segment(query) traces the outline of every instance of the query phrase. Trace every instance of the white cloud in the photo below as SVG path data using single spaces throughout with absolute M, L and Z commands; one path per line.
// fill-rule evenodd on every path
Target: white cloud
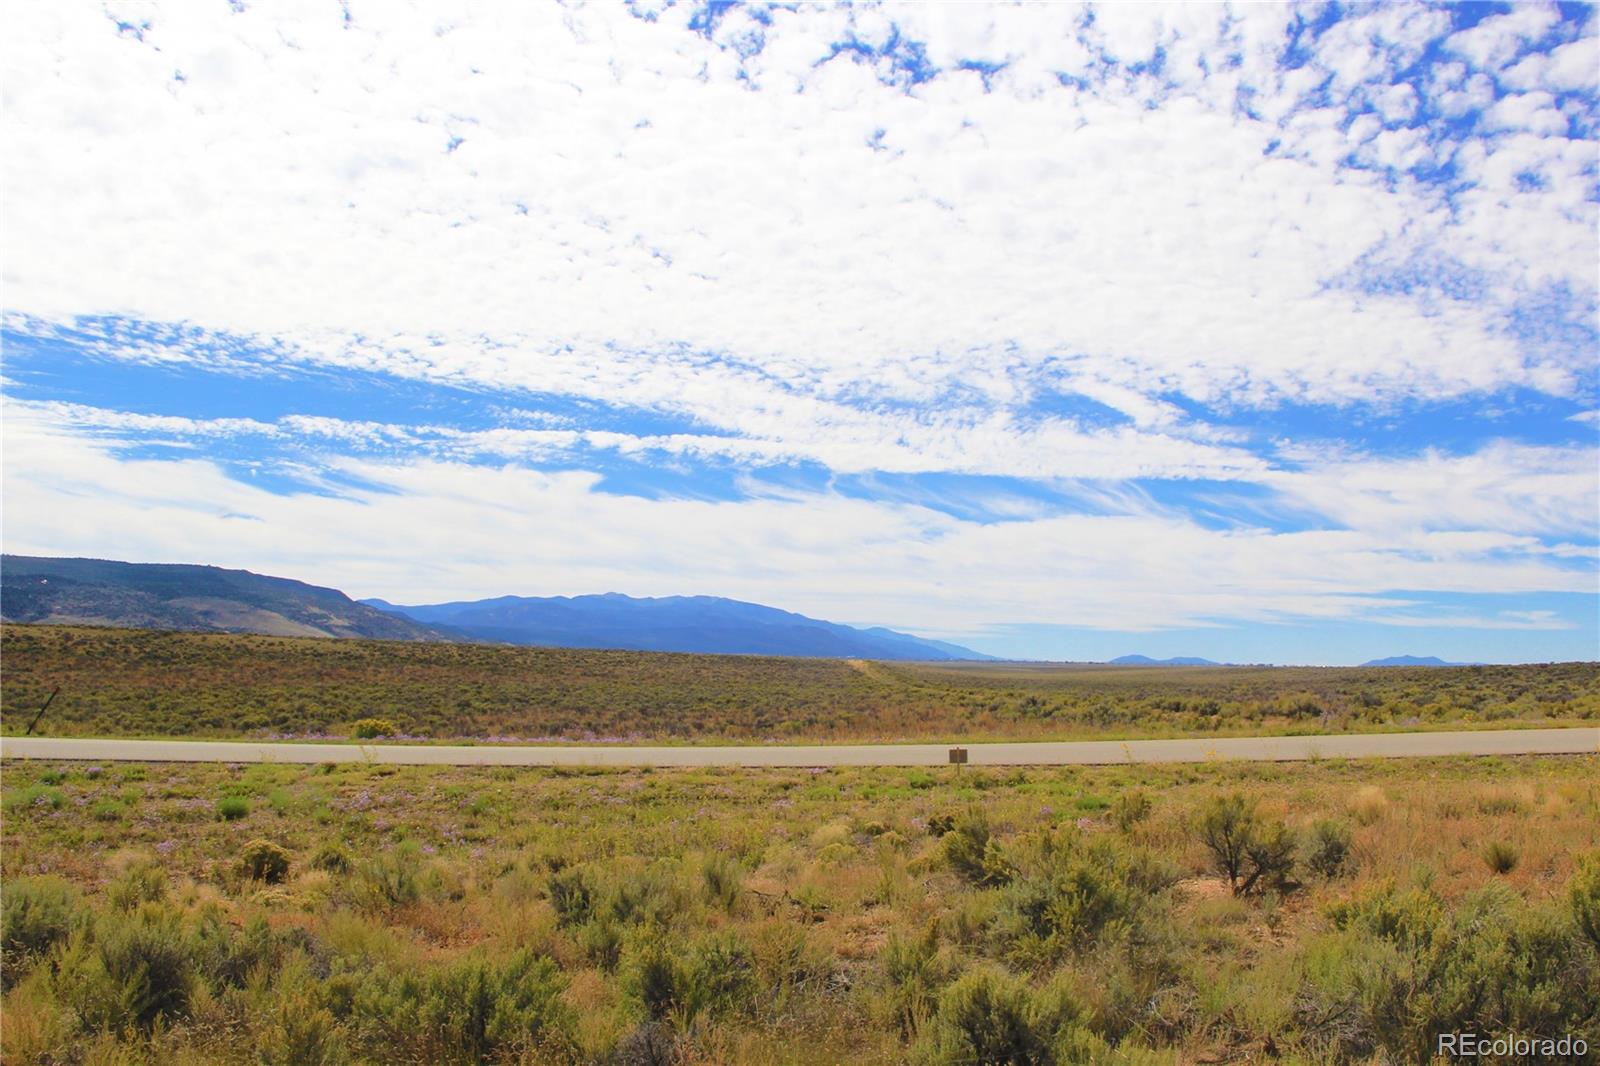
M 684 29 L 681 5 L 650 23 L 615 9 L 536 5 L 463 14 L 446 28 L 391 7 L 356 7 L 348 29 L 333 8 L 137 8 L 151 25 L 137 42 L 91 7 L 26 5 L 6 46 L 7 307 L 52 318 L 104 311 L 285 339 L 322 362 L 675 406 L 726 429 L 773 401 L 763 376 L 725 372 L 696 353 L 728 353 L 818 403 L 865 390 L 911 400 L 963 386 L 1004 394 L 1062 355 L 1137 365 L 1145 382 L 1208 402 L 1367 401 L 1376 396 L 1450 396 L 1506 384 L 1566 390 L 1584 352 L 1524 353 L 1499 327 L 1519 292 L 1551 280 L 1591 293 L 1595 206 L 1581 197 L 1583 144 L 1548 191 L 1507 207 L 1494 189 L 1452 214 L 1426 189 L 1383 183 L 1337 166 L 1363 134 L 1339 130 L 1340 110 L 1293 106 L 1295 78 L 1274 67 L 1285 10 L 1117 7 L 1098 10 L 1085 40 L 1130 61 L 1169 49 L 1175 89 L 1125 77 L 1088 92 L 1041 89 L 1055 72 L 1093 74 L 1074 8 L 903 7 L 775 12 L 764 52 L 745 61 Z M 1483 300 L 1427 307 L 1405 297 L 1359 300 L 1322 284 L 1378 244 L 1403 239 L 1477 265 L 1495 283 Z M 1412 106 L 1388 73 L 1439 28 L 1443 13 L 1388 7 L 1330 30 L 1313 63 L 1400 117 Z M 906 93 L 845 56 L 816 65 L 852 22 L 858 39 L 885 42 L 891 17 L 945 67 L 964 59 L 1011 64 L 992 78 L 944 76 Z M 1506 123 L 1553 135 L 1559 115 L 1531 93 L 1496 108 Z M 1405 167 L 1432 149 L 1396 131 L 1370 142 L 1374 163 Z M 1286 116 L 1284 127 L 1235 114 L 1235 94 L 1248 85 L 1261 112 Z M 742 11 L 719 25 L 719 41 L 756 30 Z M 1483 38 L 1533 33 L 1528 13 Z
M 274 422 L 235 418 L 203 419 L 178 416 L 154 416 L 58 402 L 9 401 L 6 415 L 133 444 L 151 434 L 204 439 L 256 436 L 280 443 L 300 441 L 318 450 L 347 444 L 458 459 L 489 456 L 524 462 L 549 461 L 588 447 L 638 457 L 650 453 L 762 463 L 817 462 L 837 473 L 953 473 L 1046 479 L 1204 478 L 1222 480 L 1259 477 L 1270 468 L 1264 460 L 1237 447 L 1130 428 L 1084 429 L 1068 419 L 1049 418 L 1022 425 L 1003 413 L 972 420 L 962 417 L 864 412 L 832 405 L 805 415 L 786 415 L 746 423 L 743 433 L 732 436 L 690 433 L 642 434 L 595 429 L 499 427 L 472 431 L 444 425 L 401 425 L 291 414 Z M 1137 411 L 1140 423 L 1163 420 L 1164 411 L 1129 392 L 1105 397 Z M 794 431 L 807 418 L 807 433 Z M 783 436 L 762 431 L 787 429 Z
M 196 418 L 185 416 L 166 416 L 127 412 L 53 401 L 31 402 L 7 401 L 4 408 L 5 417 L 58 426 L 125 434 L 167 434 L 182 437 L 221 438 L 247 435 L 275 437 L 281 435 L 281 426 L 249 418 Z
M 299 447 L 318 464 L 342 464 L 341 455 L 379 453 L 461 462 L 495 459 L 522 464 L 586 459 L 583 449 L 609 451 L 626 458 L 685 457 L 772 464 L 810 460 L 836 473 L 961 473 L 1075 483 L 1079 497 L 1094 495 L 1105 512 L 1174 518 L 1117 483 L 1141 479 L 1201 478 L 1270 488 L 1278 497 L 1262 513 L 1294 511 L 1340 528 L 1389 537 L 1398 549 L 1472 536 L 1480 549 L 1536 550 L 1529 536 L 1594 538 L 1594 516 L 1600 512 L 1600 449 L 1534 446 L 1501 440 L 1470 453 L 1377 456 L 1314 444 L 1285 444 L 1269 459 L 1226 445 L 1210 445 L 1132 429 L 1085 431 L 1059 419 L 1026 428 L 1000 421 L 970 425 L 894 416 L 821 425 L 811 441 L 696 434 L 641 434 L 593 429 L 499 427 L 474 430 L 438 425 L 408 425 L 291 415 L 272 422 L 235 418 L 206 419 L 146 415 L 57 402 L 7 401 L 4 416 L 29 432 L 92 437 L 109 446 L 126 446 L 158 436 L 175 443 L 255 436 L 272 442 L 276 449 Z M 1164 410 L 1141 408 L 1139 393 L 1083 389 L 1106 404 L 1124 403 L 1147 423 L 1167 420 Z M 1572 421 L 1594 421 L 1593 411 L 1571 417 Z
M 1547 92 L 1530 92 L 1505 96 L 1486 112 L 1484 118 L 1490 129 L 1527 130 L 1541 137 L 1564 134 L 1568 126 L 1567 119 L 1555 106 L 1554 98 Z
M 1563 45 L 1547 53 L 1533 53 L 1526 56 L 1515 65 L 1502 73 L 1501 78 L 1508 86 L 1525 91 L 1540 89 L 1557 92 L 1566 91 L 1581 91 L 1593 88 L 1600 65 L 1600 39 L 1590 36 Z
M 1468 58 L 1477 66 L 1493 69 L 1503 66 L 1554 28 L 1561 17 L 1553 4 L 1526 3 L 1515 5 L 1510 12 L 1485 18 L 1470 29 L 1452 35 L 1447 42 L 1448 49 Z
M 1528 541 L 1516 535 L 1574 536 L 1593 541 L 1600 508 L 1600 451 L 1592 447 L 1537 447 L 1501 441 L 1466 455 L 1425 454 L 1419 457 L 1377 457 L 1362 455 L 1324 458 L 1307 448 L 1307 467 L 1298 471 L 1277 471 L 1263 479 L 1288 498 L 1347 527 L 1389 536 L 1399 548 L 1425 541 L 1437 544 L 1439 535 L 1462 536 L 1458 531 L 1475 531 L 1485 549 L 1500 546 L 1527 551 Z
M 1570 629 L 1571 625 L 1554 611 L 1506 611 L 1490 615 L 1475 615 L 1454 613 L 1406 614 L 1385 614 L 1383 625 L 1435 629 L 1444 628 L 1513 631 L 1523 630 L 1544 631 Z
M 614 589 L 647 596 L 690 592 L 734 596 L 848 621 L 896 621 L 933 631 L 969 633 L 1017 620 L 1120 629 L 1182 627 L 1216 620 L 1381 619 L 1415 604 L 1390 592 L 1593 592 L 1592 549 L 1546 551 L 1537 537 L 1473 528 L 1472 519 L 1506 522 L 1481 506 L 1518 454 L 1488 454 L 1444 473 L 1472 484 L 1442 502 L 1460 526 L 1435 530 L 1416 516 L 1441 479 L 1379 463 L 1367 470 L 1352 461 L 1296 484 L 1314 502 L 1365 524 L 1347 529 L 1276 532 L 1262 528 L 1213 529 L 1131 497 L 1116 515 L 1048 514 L 1018 508 L 1009 522 L 982 525 L 910 503 L 793 491 L 729 501 L 621 496 L 597 491 L 598 475 L 434 460 L 326 459 L 317 464 L 342 480 L 339 495 L 277 494 L 232 478 L 202 459 L 116 459 L 112 442 L 88 439 L 38 411 L 23 409 L 5 419 L 6 550 L 235 565 L 339 586 L 354 594 L 418 601 L 505 594 L 572 594 Z M 1571 478 L 1543 475 L 1505 505 L 1535 511 L 1531 526 L 1567 521 L 1559 495 L 1574 488 Z M 1330 478 L 1326 493 L 1309 483 Z

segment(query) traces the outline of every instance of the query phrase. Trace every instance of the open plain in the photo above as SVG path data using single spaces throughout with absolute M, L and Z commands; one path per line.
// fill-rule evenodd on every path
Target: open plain
M 3 734 L 4 1056 L 6 1063 L 1015 1063 L 1426 1062 L 1439 1031 L 1575 1034 L 1600 1048 L 1600 702 L 1595 664 L 1437 669 L 1128 668 L 1029 664 L 893 664 L 6 626 Z M 19 736 L 58 684 L 44 719 L 50 737 Z M 970 765 L 944 765 L 958 743 Z
M 5 1060 L 9 1063 L 727 1063 L 976 1063 L 1421 1062 L 1439 1030 L 1570 1032 L 1600 1042 L 1600 758 L 1588 756 L 1034 768 L 631 769 L 5 762 Z M 1208 839 L 1226 825 L 1256 850 L 1231 882 Z
M 1567 725 L 1600 722 L 1600 663 L 1433 668 L 1140 667 L 1014 663 L 888 663 L 821 659 L 599 651 L 493 645 L 295 638 L 9 624 L 0 630 L 0 655 L 4 658 L 3 729 L 7 736 L 20 735 L 54 688 L 61 688 L 36 732 L 56 736 L 300 740 L 347 740 L 357 720 L 381 718 L 405 738 L 535 744 L 828 743 L 962 743 L 1321 734 Z

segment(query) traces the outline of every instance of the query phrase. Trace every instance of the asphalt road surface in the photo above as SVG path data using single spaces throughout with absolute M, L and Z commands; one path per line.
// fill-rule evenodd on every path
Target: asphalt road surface
M 940 744 L 765 746 L 476 746 L 285 743 L 237 741 L 173 741 L 9 737 L 0 739 L 0 758 L 99 761 L 277 763 L 361 762 L 450 765 L 695 767 L 700 766 L 779 767 L 947 765 L 951 760 L 952 746 Z M 993 766 L 1197 762 L 1234 760 L 1285 761 L 1338 758 L 1577 754 L 1600 752 L 1600 728 L 1579 728 L 1074 742 L 989 743 L 965 745 L 970 766 Z

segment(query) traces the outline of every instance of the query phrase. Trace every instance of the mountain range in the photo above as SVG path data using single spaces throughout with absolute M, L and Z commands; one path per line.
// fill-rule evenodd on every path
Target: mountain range
M 915 660 L 984 659 L 991 658 L 953 644 L 921 638 L 883 628 L 862 629 L 818 620 L 758 604 L 707 596 L 640 598 L 612 593 L 571 597 L 501 597 L 485 600 L 402 607 L 372 598 L 361 602 L 426 624 L 442 626 L 476 640 L 534 645 L 659 651 Z
M 882 628 L 860 629 L 755 604 L 709 596 L 637 598 L 617 594 L 540 598 L 507 596 L 488 600 L 400 607 L 382 600 L 354 601 L 340 591 L 289 579 L 202 565 L 160 564 L 0 555 L 0 616 L 4 621 L 318 637 L 354 637 L 396 640 L 461 640 L 583 648 L 902 660 L 991 659 L 963 647 Z
M 416 641 L 472 641 L 558 647 L 703 653 L 931 661 L 995 659 L 964 647 L 880 627 L 862 628 L 824 621 L 762 605 L 712 596 L 633 597 L 616 593 L 562 597 L 511 596 L 423 605 L 398 605 L 382 599 L 355 600 L 336 589 L 246 571 L 191 564 L 149 564 L 82 558 L 50 558 L 7 554 L 0 557 L 0 618 L 7 622 L 96 625 L 186 631 Z M 1223 666 L 1193 655 L 1160 659 L 1132 653 L 1109 661 L 1114 666 Z M 1444 667 L 1474 665 L 1403 654 L 1362 663 L 1366 667 Z

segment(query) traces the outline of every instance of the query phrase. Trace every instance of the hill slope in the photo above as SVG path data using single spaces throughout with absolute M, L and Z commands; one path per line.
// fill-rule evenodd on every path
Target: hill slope
M 362 602 L 431 625 L 442 625 L 475 639 L 537 646 L 679 652 L 905 660 L 984 659 L 988 657 L 956 645 L 924 639 L 882 628 L 858 629 L 752 603 L 708 596 L 640 598 L 613 593 L 572 597 L 502 597 L 478 601 L 400 607 L 377 599 Z
M 1173 666 L 1216 666 L 1221 664 L 1200 657 L 1174 657 L 1160 660 L 1137 654 L 1123 656 L 1110 660 L 1110 665 L 1150 665 Z
M 0 617 L 7 621 L 319 637 L 356 637 L 397 640 L 438 640 L 451 638 L 430 626 L 353 601 L 339 591 L 292 580 L 209 566 L 178 564 L 142 564 L 78 558 L 52 558 L 6 555 L 0 558 Z

